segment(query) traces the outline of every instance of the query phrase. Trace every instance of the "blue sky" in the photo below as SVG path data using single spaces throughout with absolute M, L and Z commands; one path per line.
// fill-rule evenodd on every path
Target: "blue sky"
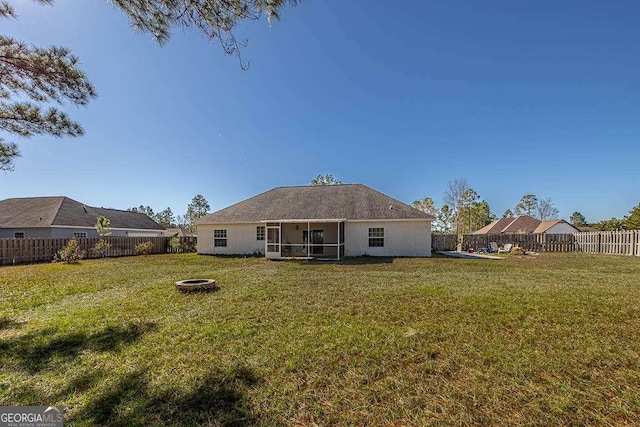
M 148 36 L 131 31 L 126 17 L 104 1 L 57 0 L 52 8 L 14 0 L 20 19 L 2 21 L 2 33 L 38 45 L 63 45 L 75 52 L 100 95 L 85 108 L 65 107 L 85 127 L 85 137 L 57 139 L 46 136 L 17 141 L 23 153 L 14 172 L 0 174 L 0 198 L 63 194 L 90 205 L 125 209 L 142 204 L 183 214 L 193 195 L 204 194 L 214 211 L 276 186 L 306 185 L 315 175 L 329 173 L 347 183 L 362 183 L 406 202 L 430 196 L 440 205 L 448 181 L 464 176 L 499 217 L 526 193 L 553 198 L 564 219 L 579 210 L 591 221 L 623 216 L 640 201 L 640 1 L 630 1 L 422 1 L 392 2 L 364 0 L 311 0 L 284 11 L 281 21 L 270 27 L 266 21 L 243 24 L 236 33 L 250 41 L 242 56 L 251 62 L 250 71 L 242 71 L 236 58 L 224 55 L 219 47 L 194 31 L 177 30 L 167 45 L 160 47 Z

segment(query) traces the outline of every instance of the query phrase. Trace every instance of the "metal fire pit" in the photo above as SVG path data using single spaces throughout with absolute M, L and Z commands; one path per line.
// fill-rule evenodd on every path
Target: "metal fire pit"
M 215 280 L 211 279 L 189 279 L 176 282 L 175 283 L 176 288 L 183 292 L 198 291 L 210 290 L 214 290 L 218 289 L 218 287 Z

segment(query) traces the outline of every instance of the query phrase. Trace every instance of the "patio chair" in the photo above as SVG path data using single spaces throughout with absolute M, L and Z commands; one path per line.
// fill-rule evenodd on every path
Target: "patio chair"
M 497 243 L 498 242 L 490 242 L 489 245 L 488 250 L 489 248 L 489 252 L 494 253 L 499 251 L 499 247 Z
M 502 247 L 504 248 L 498 248 L 498 253 L 509 253 L 511 250 L 513 245 L 511 244 L 506 244 Z

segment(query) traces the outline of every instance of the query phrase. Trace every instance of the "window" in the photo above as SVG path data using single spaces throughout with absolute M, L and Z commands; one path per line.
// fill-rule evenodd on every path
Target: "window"
M 368 232 L 369 240 L 369 247 L 384 247 L 384 228 L 369 228 Z
M 265 239 L 265 226 L 257 226 L 256 229 L 256 240 L 260 241 L 264 241 Z
M 218 230 L 214 230 L 214 247 L 227 247 L 227 230 L 225 229 L 222 229 Z
M 14 232 L 14 238 L 24 238 L 25 236 L 24 232 Z
M 73 235 L 74 238 L 86 238 L 87 236 L 87 232 L 74 232 Z

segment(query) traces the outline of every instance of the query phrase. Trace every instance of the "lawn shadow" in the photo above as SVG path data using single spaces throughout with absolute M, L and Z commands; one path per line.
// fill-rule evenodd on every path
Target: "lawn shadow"
M 17 322 L 11 319 L 4 317 L 0 319 L 0 330 L 7 329 L 15 329 L 20 328 L 24 326 L 26 322 Z
M 359 257 L 345 257 L 340 261 L 335 264 L 346 265 L 362 265 L 385 264 L 390 264 L 394 262 L 394 257 L 389 257 L 367 256 L 363 256 Z
M 110 326 L 98 332 L 90 334 L 79 332 L 59 335 L 55 329 L 46 329 L 24 335 L 8 338 L 0 341 L 0 362 L 9 363 L 17 361 L 19 365 L 31 373 L 35 373 L 53 365 L 59 365 L 67 361 L 71 361 L 81 352 L 86 350 L 96 352 L 120 351 L 122 346 L 133 343 L 146 333 L 155 327 L 155 323 L 145 323 L 141 324 L 131 324 L 123 326 Z
M 155 391 L 142 371 L 137 371 L 124 376 L 115 385 L 109 386 L 107 391 L 90 401 L 71 421 L 111 426 L 134 425 L 194 425 L 238 426 L 255 425 L 256 418 L 248 402 L 247 389 L 259 382 L 253 371 L 245 367 L 237 366 L 229 372 L 212 371 L 188 392 L 176 389 L 160 392 Z

